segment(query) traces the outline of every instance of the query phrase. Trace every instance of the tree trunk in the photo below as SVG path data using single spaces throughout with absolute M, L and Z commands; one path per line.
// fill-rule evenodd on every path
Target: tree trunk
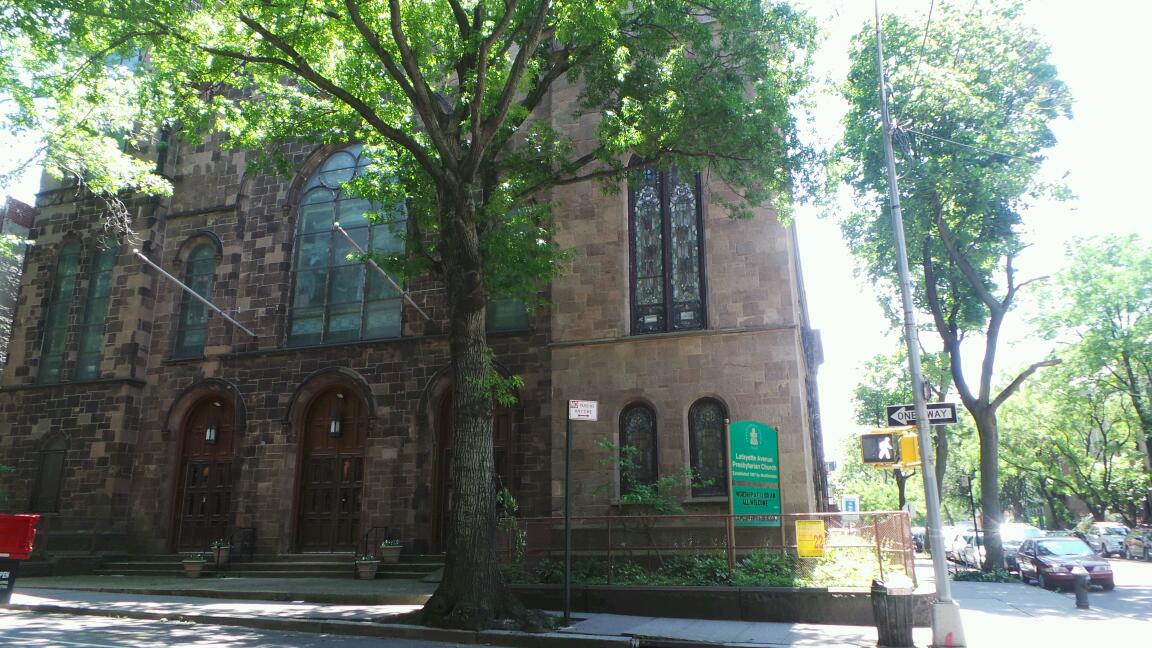
M 984 570 L 1002 569 L 1004 564 L 1002 543 L 999 531 L 999 525 L 1002 517 L 998 462 L 999 441 L 998 426 L 995 411 L 990 408 L 984 408 L 976 412 L 972 412 L 980 439 L 980 490 L 981 518 L 986 556 Z
M 946 472 L 949 449 L 949 441 L 947 433 L 947 427 L 937 427 L 934 435 L 935 439 L 935 473 L 938 489 L 941 499 L 943 499 L 944 487 L 944 477 Z
M 907 501 L 906 498 L 906 483 L 910 475 L 905 475 L 901 469 L 894 469 L 893 474 L 897 485 L 898 493 L 898 510 L 904 510 Z
M 492 430 L 493 400 L 487 375 L 491 368 L 487 352 L 485 325 L 486 292 L 482 277 L 479 241 L 474 224 L 475 205 L 467 195 L 440 202 L 456 206 L 453 213 L 441 215 L 441 237 L 449 304 L 449 337 L 453 380 L 452 463 L 453 495 L 449 514 L 450 522 L 444 573 L 440 586 L 414 620 L 427 625 L 466 629 L 482 629 L 495 620 L 525 621 L 527 615 L 525 609 L 506 588 L 500 572 L 496 549 L 497 525 Z

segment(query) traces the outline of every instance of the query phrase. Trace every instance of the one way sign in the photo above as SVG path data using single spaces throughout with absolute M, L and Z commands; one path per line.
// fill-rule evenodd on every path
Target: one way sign
M 956 408 L 954 403 L 926 403 L 929 425 L 953 424 L 957 422 Z M 902 426 L 915 424 L 917 419 L 914 405 L 910 404 L 886 406 L 887 422 L 888 426 Z

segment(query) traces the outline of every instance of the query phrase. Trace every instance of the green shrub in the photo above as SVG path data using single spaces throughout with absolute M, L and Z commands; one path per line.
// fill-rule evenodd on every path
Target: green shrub
M 765 550 L 758 550 L 738 563 L 731 580 L 733 585 L 742 586 L 781 587 L 789 587 L 794 585 L 796 581 L 796 562 L 794 557 L 790 554 L 779 552 L 769 552 Z
M 687 585 L 704 586 L 729 584 L 731 577 L 726 559 L 723 553 L 700 553 L 698 554 L 678 554 L 667 557 L 662 565 L 653 576 L 653 584 L 668 585 Z
M 980 582 L 995 582 L 999 583 L 1014 582 L 1016 579 L 1003 569 L 996 569 L 989 572 L 985 572 L 977 570 L 956 572 L 953 577 L 953 581 Z

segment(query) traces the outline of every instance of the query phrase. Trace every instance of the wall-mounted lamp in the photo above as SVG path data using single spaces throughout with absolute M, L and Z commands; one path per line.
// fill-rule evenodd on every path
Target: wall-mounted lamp
M 342 403 L 340 402 L 345 396 L 341 393 L 337 393 L 336 397 L 339 401 L 332 407 L 329 431 L 328 435 L 332 438 L 339 438 L 342 434 Z
M 210 414 L 208 423 L 205 432 L 205 442 L 209 444 L 215 444 L 218 439 L 218 426 L 216 413 L 214 411 Z M 223 403 L 219 401 L 215 401 L 211 404 L 217 408 L 222 407 Z

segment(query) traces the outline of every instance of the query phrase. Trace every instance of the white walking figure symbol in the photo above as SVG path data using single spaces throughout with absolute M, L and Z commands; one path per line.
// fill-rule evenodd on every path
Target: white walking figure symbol
M 884 436 L 886 437 L 881 438 L 878 445 L 878 459 L 884 460 L 885 459 L 893 459 L 893 447 L 890 437 Z

